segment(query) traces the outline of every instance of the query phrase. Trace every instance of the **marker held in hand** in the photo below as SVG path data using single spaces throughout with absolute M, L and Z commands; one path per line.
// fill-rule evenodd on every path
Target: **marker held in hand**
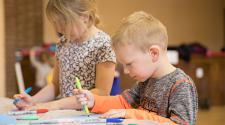
M 76 84 L 77 88 L 81 90 L 82 88 L 80 82 L 80 80 L 76 77 L 75 76 L 76 82 Z M 87 105 L 83 105 L 83 108 L 86 114 L 89 116 L 90 113 L 88 108 Z

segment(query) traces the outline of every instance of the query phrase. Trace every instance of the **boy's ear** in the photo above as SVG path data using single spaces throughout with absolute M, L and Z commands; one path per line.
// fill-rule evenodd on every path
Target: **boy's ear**
M 149 53 L 152 58 L 153 63 L 154 62 L 158 61 L 159 57 L 159 52 L 160 54 L 159 50 L 160 50 L 159 46 L 155 45 L 152 45 L 149 49 Z

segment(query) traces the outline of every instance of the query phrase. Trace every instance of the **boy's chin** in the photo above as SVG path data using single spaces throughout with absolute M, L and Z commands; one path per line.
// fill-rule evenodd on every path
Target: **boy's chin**
M 146 79 L 142 80 L 144 79 L 140 80 L 137 81 L 144 82 L 148 79 Z
M 140 82 L 143 82 L 147 80 L 146 78 L 133 78 L 136 80 Z

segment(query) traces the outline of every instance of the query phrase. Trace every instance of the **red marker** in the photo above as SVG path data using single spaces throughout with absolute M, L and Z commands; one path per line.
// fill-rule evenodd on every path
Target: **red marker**
M 49 111 L 48 109 L 36 109 L 38 110 L 28 111 L 12 111 L 7 114 L 11 115 L 20 115 L 33 114 L 45 113 Z

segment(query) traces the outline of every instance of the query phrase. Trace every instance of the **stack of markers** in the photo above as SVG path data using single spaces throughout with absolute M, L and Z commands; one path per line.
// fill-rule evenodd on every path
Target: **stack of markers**
M 39 120 L 39 118 L 37 114 L 44 113 L 48 112 L 48 109 L 37 109 L 39 110 L 25 111 L 12 111 L 8 112 L 8 115 L 14 116 L 17 120 Z

